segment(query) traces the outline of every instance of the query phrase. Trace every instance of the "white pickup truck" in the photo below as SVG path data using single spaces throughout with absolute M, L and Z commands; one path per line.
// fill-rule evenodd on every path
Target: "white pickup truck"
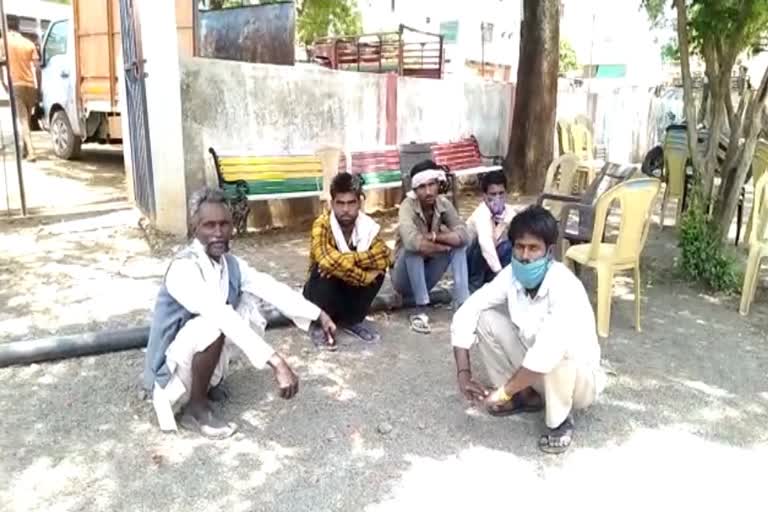
M 43 113 L 40 123 L 51 134 L 54 152 L 59 158 L 68 159 L 77 158 L 82 142 L 120 143 L 122 139 L 120 112 L 120 84 L 123 75 L 120 9 L 120 0 L 72 0 L 72 17 L 55 20 L 48 26 L 41 48 L 41 86 Z M 193 46 L 193 2 L 186 0 L 175 0 L 180 49 L 184 55 L 191 55 Z

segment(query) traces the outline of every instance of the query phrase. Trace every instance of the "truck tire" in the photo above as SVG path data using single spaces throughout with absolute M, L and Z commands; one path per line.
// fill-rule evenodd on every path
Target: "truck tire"
M 81 139 L 73 131 L 66 112 L 62 110 L 58 110 L 53 114 L 50 127 L 50 131 L 54 153 L 61 159 L 70 160 L 78 158 L 80 154 L 81 146 Z

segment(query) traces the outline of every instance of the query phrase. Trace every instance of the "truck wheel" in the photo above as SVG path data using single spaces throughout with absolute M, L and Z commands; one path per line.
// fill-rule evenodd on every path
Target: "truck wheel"
M 75 159 L 79 156 L 81 147 L 81 140 L 73 131 L 67 115 L 64 110 L 58 110 L 53 114 L 50 129 L 50 133 L 52 138 L 53 150 L 57 157 L 67 160 Z

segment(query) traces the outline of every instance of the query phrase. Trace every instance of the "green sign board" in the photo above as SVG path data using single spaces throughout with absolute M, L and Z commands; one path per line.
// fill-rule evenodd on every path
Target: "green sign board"
M 450 21 L 446 22 L 440 22 L 440 33 L 444 38 L 444 43 L 456 43 L 458 34 L 459 25 L 459 21 Z
M 611 65 L 601 64 L 597 66 L 596 78 L 624 78 L 626 75 L 626 65 Z

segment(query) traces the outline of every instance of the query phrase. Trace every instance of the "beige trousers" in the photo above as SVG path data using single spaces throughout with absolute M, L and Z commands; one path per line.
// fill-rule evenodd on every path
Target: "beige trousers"
M 558 366 L 532 386 L 545 400 L 545 421 L 548 428 L 555 428 L 561 424 L 574 409 L 583 409 L 592 404 L 601 386 L 600 369 L 584 368 L 565 358 Z M 521 366 L 526 353 L 534 341 L 528 344 L 519 334 L 517 327 L 512 323 L 506 308 L 492 309 L 483 312 L 478 322 L 477 335 L 478 348 L 492 383 L 496 387 L 502 386 Z
M 15 101 L 17 112 L 17 117 L 19 121 L 22 138 L 28 159 L 33 159 L 36 157 L 34 148 L 32 144 L 30 122 L 32 111 L 37 101 L 37 89 L 33 87 L 25 85 L 14 86 Z

